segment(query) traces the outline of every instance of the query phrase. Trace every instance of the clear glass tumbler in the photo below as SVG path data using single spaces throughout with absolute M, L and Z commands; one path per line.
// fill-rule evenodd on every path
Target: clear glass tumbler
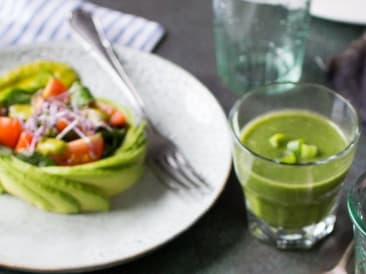
M 305 48 L 305 40 L 308 32 L 310 15 L 309 10 L 310 0 L 213 0 L 214 26 L 214 31 L 216 47 L 216 55 L 218 71 L 223 81 L 231 90 L 241 94 L 251 88 L 268 83 L 284 81 L 298 81 L 301 75 Z
M 347 201 L 347 205 L 349 214 L 353 223 L 354 236 L 355 244 L 355 274 L 366 274 L 366 173 L 364 173 L 356 182 L 351 188 L 348 194 Z
M 319 240 L 332 232 L 336 219 L 335 212 L 339 192 L 344 178 L 352 162 L 354 154 L 360 133 L 358 116 L 350 103 L 341 96 L 322 86 L 313 84 L 289 83 L 270 84 L 245 94 L 233 107 L 229 116 L 232 132 L 234 148 L 233 153 L 235 171 L 244 191 L 249 222 L 249 229 L 254 236 L 271 243 L 281 249 L 294 248 L 310 248 Z M 312 129 L 309 136 L 315 141 L 323 137 L 323 143 L 333 148 L 332 138 L 326 137 L 325 128 L 332 128 L 334 133 L 343 141 L 341 148 L 329 156 L 305 162 L 284 162 L 275 158 L 265 157 L 243 142 L 243 137 L 246 132 L 252 132 L 253 124 L 260 124 L 263 116 L 269 121 L 273 115 L 284 112 L 289 113 L 306 113 L 315 117 L 320 117 L 327 127 Z M 274 128 L 268 122 L 266 127 L 253 141 L 263 148 L 269 138 L 265 136 Z M 311 128 L 312 121 L 307 121 L 297 125 L 285 123 L 291 132 L 295 126 L 300 132 L 300 127 Z M 320 155 L 323 148 L 319 147 Z

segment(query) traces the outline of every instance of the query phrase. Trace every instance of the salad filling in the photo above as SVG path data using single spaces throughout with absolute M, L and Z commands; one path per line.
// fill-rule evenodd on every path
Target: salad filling
M 46 210 L 65 213 L 106 210 L 109 206 L 108 196 L 115 195 L 132 185 L 142 174 L 146 145 L 144 130 L 144 124 L 135 125 L 129 111 L 106 100 L 94 97 L 89 88 L 83 85 L 76 71 L 65 64 L 46 60 L 42 60 L 18 67 L 0 78 L 0 192 L 8 192 Z M 101 206 L 83 208 L 84 200 L 76 194 L 82 189 L 99 197 L 98 200 L 107 202 Z M 70 201 L 70 197 L 77 201 L 60 210 L 55 204 L 65 200 Z M 48 203 L 42 203 L 22 188 L 29 189 L 43 197 Z M 80 189 L 76 192 L 62 191 L 67 184 Z M 52 201 L 48 201 L 53 195 L 45 194 L 44 189 L 60 194 Z M 60 198 L 69 196 L 66 200 Z M 13 173 L 16 169 L 18 174 Z
M 69 89 L 61 80 L 51 77 L 46 86 L 38 91 L 29 98 L 29 102 L 24 102 L 22 97 L 20 103 L 16 96 L 10 103 L 6 104 L 7 96 L 0 101 L 2 117 L 0 115 L 0 128 L 4 136 L 0 140 L 0 145 L 6 146 L 14 150 L 21 159 L 40 166 L 47 165 L 77 165 L 95 161 L 112 154 L 122 142 L 129 127 L 126 116 L 121 110 L 109 103 L 95 99 L 87 87 L 83 86 L 80 82 L 74 82 Z

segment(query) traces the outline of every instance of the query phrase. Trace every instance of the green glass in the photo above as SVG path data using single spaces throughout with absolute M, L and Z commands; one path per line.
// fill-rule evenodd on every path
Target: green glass
M 283 81 L 296 81 L 300 78 L 301 74 L 305 48 L 305 42 L 308 32 L 310 17 L 309 10 L 310 0 L 234 0 L 213 0 L 213 24 L 216 48 L 216 56 L 218 73 L 225 84 L 233 91 L 242 94 L 251 88 L 267 83 Z
M 366 173 L 364 173 L 356 182 L 351 188 L 348 194 L 347 201 L 347 205 L 349 214 L 353 223 L 354 236 L 355 244 L 355 274 L 366 274 L 366 218 L 365 220 L 366 214 Z
M 245 194 L 250 230 L 254 236 L 271 243 L 280 248 L 309 248 L 332 231 L 335 223 L 335 211 L 337 204 L 338 194 L 345 176 L 352 162 L 360 133 L 358 117 L 354 109 L 347 100 L 323 86 L 312 84 L 284 83 L 278 83 L 259 88 L 243 96 L 234 106 L 230 113 L 230 120 L 234 144 L 233 152 L 235 171 Z M 265 151 L 257 150 L 243 140 L 248 128 L 255 128 L 256 123 L 260 124 L 264 116 L 268 120 L 282 112 L 292 114 L 298 124 L 289 126 L 290 121 L 286 120 L 282 128 L 295 133 L 300 132 L 301 137 L 318 145 L 320 150 L 328 152 L 324 156 L 307 162 L 283 163 L 277 158 L 266 155 Z M 254 139 L 255 143 L 262 148 L 277 129 L 273 129 L 274 125 L 269 123 L 268 130 L 264 129 Z

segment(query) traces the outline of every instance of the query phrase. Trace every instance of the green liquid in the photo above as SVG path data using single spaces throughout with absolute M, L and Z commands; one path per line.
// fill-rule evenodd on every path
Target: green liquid
M 338 191 L 345 175 L 352 161 L 353 151 L 324 164 L 302 166 L 277 164 L 270 160 L 282 159 L 284 152 L 284 147 L 274 148 L 269 141 L 270 137 L 279 132 L 283 133 L 290 139 L 302 139 L 308 144 L 317 145 L 319 152 L 314 160 L 326 159 L 344 150 L 347 144 L 345 137 L 337 126 L 324 117 L 313 113 L 303 111 L 291 110 L 270 113 L 262 116 L 249 123 L 242 131 L 242 143 L 253 152 L 266 158 L 255 157 L 247 151 L 235 149 L 236 169 L 244 189 L 248 208 L 252 213 L 272 226 L 294 229 L 317 223 L 328 215 L 335 203 Z

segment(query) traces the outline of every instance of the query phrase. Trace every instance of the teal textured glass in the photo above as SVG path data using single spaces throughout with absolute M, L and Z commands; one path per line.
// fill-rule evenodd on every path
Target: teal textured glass
M 355 244 L 355 274 L 366 274 L 366 216 L 366 173 L 364 173 L 351 188 L 348 194 L 347 205 L 349 214 L 353 223 L 354 236 Z
M 225 85 L 230 89 L 240 94 L 251 88 L 267 83 L 287 81 L 298 81 L 301 75 L 305 48 L 305 41 L 308 31 L 310 17 L 309 12 L 310 0 L 213 0 L 214 24 L 214 31 L 216 46 L 216 55 L 218 72 Z

